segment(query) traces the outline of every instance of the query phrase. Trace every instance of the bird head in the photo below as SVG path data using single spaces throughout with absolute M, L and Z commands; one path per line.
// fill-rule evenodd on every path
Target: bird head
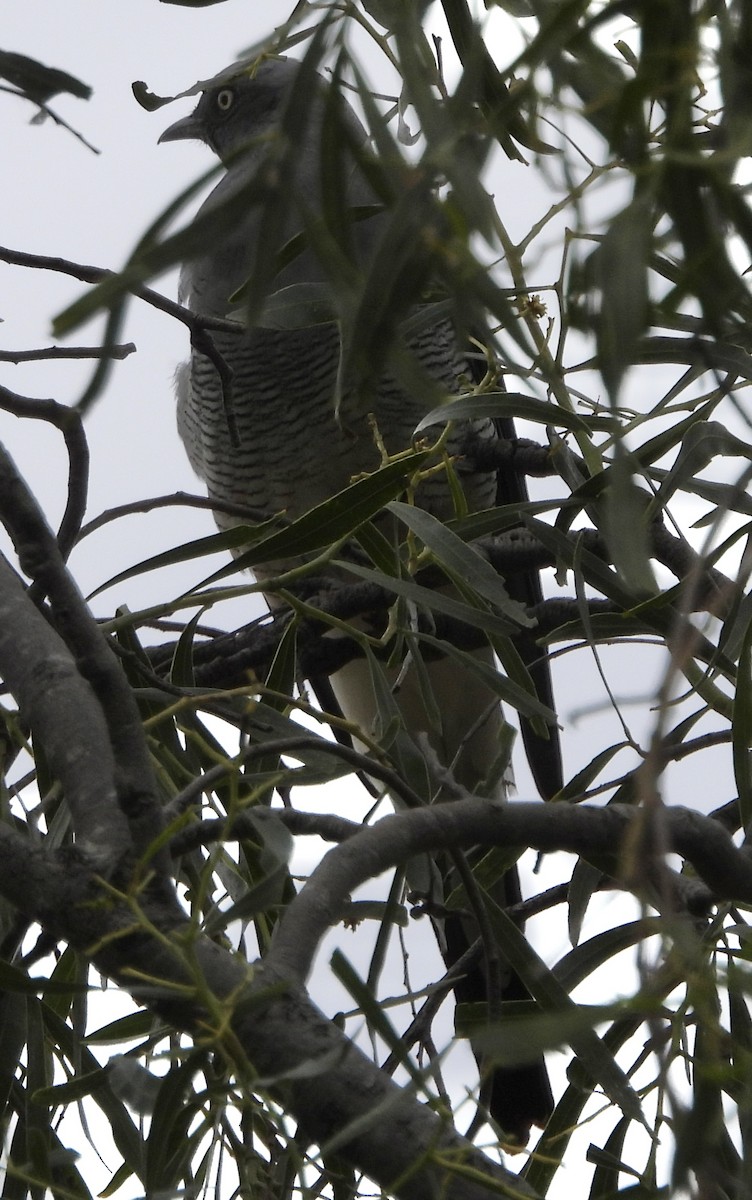
M 291 59 L 274 59 L 262 62 L 251 75 L 246 70 L 233 75 L 227 73 L 204 91 L 193 113 L 169 126 L 158 139 L 160 143 L 181 140 L 205 141 L 224 163 L 230 162 L 278 126 L 290 88 L 299 69 L 299 63 Z

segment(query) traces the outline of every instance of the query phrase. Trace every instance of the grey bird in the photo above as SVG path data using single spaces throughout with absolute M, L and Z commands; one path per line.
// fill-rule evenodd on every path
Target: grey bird
M 364 383 L 365 403 L 357 385 L 342 384 L 339 326 L 332 320 L 277 329 L 259 321 L 242 331 L 212 333 L 216 349 L 231 371 L 235 431 L 231 429 L 216 365 L 196 349 L 177 373 L 178 427 L 191 463 L 213 499 L 295 519 L 344 488 L 357 475 L 380 465 L 370 414 L 390 454 L 410 447 L 415 428 L 429 409 L 430 388 L 409 389 L 388 366 Z M 324 207 L 321 160 L 329 86 L 317 76 L 305 114 L 293 111 L 300 63 L 276 58 L 235 74 L 227 72 L 206 89 L 193 113 L 166 129 L 159 141 L 198 139 L 209 145 L 227 169 L 196 218 L 225 209 L 224 224 L 181 270 L 180 301 L 206 318 L 236 314 L 241 303 L 236 296 L 249 282 L 277 295 L 303 285 L 326 285 L 327 274 L 317 254 L 311 225 Z M 458 676 L 456 663 L 446 659 L 426 664 L 436 705 L 425 704 L 425 685 L 413 669 L 395 673 L 395 696 L 416 754 L 425 756 L 428 798 L 436 799 L 437 762 L 466 790 L 478 793 L 498 756 L 502 714 L 497 698 L 474 672 Z M 374 214 L 376 196 L 360 159 L 368 139 L 352 108 L 343 101 L 340 110 L 340 166 L 345 194 L 342 210 L 356 214 L 349 230 L 353 261 L 365 272 L 383 250 L 389 216 Z M 481 1092 L 492 1117 L 512 1140 L 525 1144 L 532 1124 L 544 1125 L 552 1110 L 552 1095 L 542 1059 L 517 1067 L 492 1069 Z M 439 394 L 456 394 L 461 382 L 478 371 L 447 319 L 414 325 L 406 343 L 414 363 Z M 476 470 L 469 458 L 458 458 L 457 472 L 469 510 L 526 500 L 525 480 L 514 471 Z M 344 716 L 367 731 L 377 713 L 370 676 L 360 659 L 334 674 L 330 684 Z M 538 788 L 546 798 L 562 787 L 557 728 L 546 739 L 523 720 L 523 738 Z M 434 922 L 444 959 L 450 967 L 477 937 L 468 920 L 447 914 Z M 529 632 L 521 632 L 516 644 L 544 704 L 554 706 L 548 668 Z M 418 489 L 417 502 L 439 520 L 453 516 L 454 504 L 444 475 L 438 474 Z M 269 261 L 264 240 L 271 227 L 280 247 L 305 230 L 302 245 L 272 279 L 258 280 L 258 264 Z M 477 442 L 515 434 L 509 419 L 497 423 L 487 420 L 454 430 L 449 450 L 459 453 L 470 435 Z M 455 994 L 460 1002 L 485 1002 L 489 987 L 482 964 L 475 963 L 456 981 Z M 512 597 L 530 606 L 541 600 L 540 580 L 534 573 L 506 581 Z M 513 868 L 496 887 L 496 902 L 507 906 L 520 900 L 519 877 Z M 527 994 L 519 979 L 507 970 L 501 999 L 525 999 Z M 293 155 L 283 153 L 289 119 L 305 124 Z M 436 867 L 446 895 L 454 884 L 450 865 L 437 859 Z M 496 780 L 488 792 L 491 802 L 506 799 L 505 782 Z M 276 187 L 281 214 L 258 200 Z M 276 572 L 278 563 L 254 569 L 262 580 Z M 218 510 L 215 515 L 220 528 L 238 522 Z M 490 650 L 477 655 L 491 665 Z

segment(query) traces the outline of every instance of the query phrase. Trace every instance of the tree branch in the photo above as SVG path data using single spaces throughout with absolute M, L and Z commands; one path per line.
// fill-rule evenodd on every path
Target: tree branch
M 225 513 L 247 521 L 254 520 L 259 522 L 265 519 L 265 514 L 258 510 L 251 509 L 246 506 L 183 492 L 176 492 L 171 494 L 147 498 L 107 509 L 81 527 L 76 540 L 78 542 L 109 523 L 127 516 L 146 513 L 165 507 L 187 507 Z
M 162 829 L 162 816 L 151 766 L 143 735 L 138 709 L 121 667 L 91 615 L 79 591 L 65 568 L 57 543 L 36 503 L 4 447 L 0 447 L 0 516 L 14 542 L 22 569 L 50 598 L 52 612 L 62 637 L 74 655 L 81 673 L 91 686 L 104 714 L 115 763 L 118 801 L 129 823 L 135 848 L 140 855 L 146 852 Z M 163 849 L 157 860 L 164 871 L 168 869 L 169 857 Z M 29 615 L 34 611 L 30 597 L 25 597 Z
M 194 677 L 198 686 L 227 687 L 242 685 L 250 671 L 262 676 L 268 669 L 291 615 L 283 610 L 266 624 L 254 624 L 193 646 Z M 363 582 L 333 584 L 331 578 L 308 578 L 301 584 L 304 597 L 324 613 L 345 622 L 365 615 L 373 620 L 374 633 L 383 628 L 379 623 L 395 600 L 388 588 Z M 718 571 L 705 568 L 702 560 L 682 539 L 673 537 L 658 523 L 654 523 L 656 557 L 681 580 L 694 570 L 699 581 L 692 598 L 699 611 L 711 603 L 715 612 L 722 596 L 728 602 L 734 594 L 734 583 Z M 527 530 L 513 530 L 494 538 L 481 539 L 476 543 L 501 576 L 555 565 L 556 555 Z M 325 630 L 310 620 L 298 624 L 298 649 L 301 672 L 305 678 L 334 673 L 363 652 L 355 640 L 325 636 Z M 571 641 L 581 623 L 580 601 L 568 598 L 552 598 L 527 610 L 536 621 L 536 635 L 542 639 Z M 436 612 L 432 616 L 434 634 L 461 649 L 478 649 L 487 641 L 481 630 Z M 591 617 L 619 617 L 620 636 L 627 638 L 658 632 L 647 622 L 624 622 L 622 607 L 610 600 L 591 599 L 587 604 Z M 583 530 L 577 534 L 590 553 L 607 563 L 607 547 L 596 530 Z M 157 672 L 173 659 L 175 642 L 147 650 Z M 713 656 L 715 648 L 703 642 L 696 647 L 699 655 Z
M 0 557 L 0 673 L 17 700 L 22 714 L 45 749 L 47 760 L 61 783 L 75 829 L 77 842 L 101 873 L 108 875 L 131 845 L 127 822 L 119 807 L 114 782 L 115 765 L 103 712 L 90 685 L 80 676 L 72 656 L 65 643 L 32 604 L 19 578 L 4 558 Z
M 213 1040 L 241 1073 L 252 1063 L 254 1085 L 279 1097 L 311 1142 L 337 1146 L 337 1153 L 399 1200 L 480 1200 L 499 1194 L 532 1199 L 535 1192 L 518 1176 L 488 1158 L 459 1135 L 448 1120 L 417 1100 L 410 1089 L 397 1086 L 312 1004 L 304 991 L 261 963 L 250 973 L 245 959 L 222 948 L 187 922 L 173 900 L 144 895 L 140 911 L 113 893 L 104 905 L 100 880 L 70 855 L 51 856 L 17 845 L 21 840 L 0 824 L 0 849 L 10 870 L 0 875 L 0 892 L 59 939 L 68 941 L 94 962 L 96 966 L 164 1019 L 202 1039 L 204 1046 Z
M 0 408 L 20 418 L 43 420 L 57 428 L 63 434 L 69 462 L 67 504 L 57 535 L 61 555 L 66 559 L 76 540 L 86 509 L 88 490 L 89 462 L 89 451 L 81 417 L 75 410 L 52 399 L 34 399 L 18 395 L 0 385 Z
M 524 802 L 496 805 L 486 800 L 466 799 L 388 816 L 329 851 L 281 918 L 268 959 L 276 970 L 302 983 L 307 978 L 318 943 L 330 926 L 338 922 L 344 899 L 362 883 L 420 853 L 474 846 L 530 847 L 543 852 L 562 850 L 581 855 L 613 855 L 615 870 L 628 837 L 646 818 L 644 810 L 616 804 L 603 808 Z M 739 850 L 719 822 L 684 807 L 660 809 L 668 849 L 687 859 L 716 898 L 752 902 L 752 851 Z
M 0 362 L 7 362 L 15 364 L 37 361 L 66 359 L 73 360 L 99 358 L 104 356 L 118 360 L 123 360 L 137 351 L 134 343 L 125 343 L 106 347 L 94 346 L 61 347 L 56 345 L 39 349 L 22 351 L 0 350 Z
M 191 344 L 212 362 L 220 379 L 225 410 L 233 442 L 237 442 L 237 429 L 233 414 L 232 395 L 232 374 L 223 357 L 217 350 L 209 331 L 216 330 L 235 332 L 243 329 L 242 325 L 235 321 L 200 317 L 184 306 L 163 296 L 155 290 L 137 283 L 130 289 L 133 294 L 157 309 L 185 324 L 190 332 Z M 76 263 L 59 257 L 36 255 L 0 246 L 0 260 L 9 264 L 66 274 L 85 282 L 95 284 L 116 276 L 117 272 Z M 109 359 L 119 357 L 113 353 L 114 344 L 105 344 L 103 357 Z

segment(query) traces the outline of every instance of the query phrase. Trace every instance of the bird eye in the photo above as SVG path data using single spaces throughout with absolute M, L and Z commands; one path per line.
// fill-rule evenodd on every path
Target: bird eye
M 233 106 L 235 95 L 233 88 L 224 88 L 217 93 L 216 100 L 216 107 L 222 112 L 227 112 Z

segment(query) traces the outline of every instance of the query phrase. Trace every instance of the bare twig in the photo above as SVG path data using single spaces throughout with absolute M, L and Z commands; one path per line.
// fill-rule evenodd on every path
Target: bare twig
M 268 519 L 268 515 L 258 510 L 204 496 L 198 496 L 187 493 L 179 492 L 173 494 L 147 498 L 111 508 L 85 524 L 80 530 L 77 540 L 79 542 L 92 533 L 111 522 L 131 515 L 147 513 L 165 507 L 188 507 L 224 513 L 247 520 L 263 521 Z
M 38 399 L 21 396 L 0 385 L 0 407 L 20 418 L 42 420 L 52 425 L 62 433 L 69 458 L 68 493 L 65 511 L 57 535 L 58 545 L 62 556 L 65 561 L 74 544 L 85 513 L 88 492 L 89 456 L 88 445 L 80 414 L 73 409 L 52 399 Z
M 77 263 L 58 256 L 39 255 L 0 247 L 0 261 L 13 265 L 62 273 L 86 283 L 95 284 L 116 276 L 116 272 L 103 268 Z M 218 330 L 228 332 L 236 332 L 244 327 L 239 322 L 224 319 L 198 317 L 189 309 L 149 288 L 140 285 L 134 288 L 134 293 L 151 305 L 186 324 L 189 328 Z
M 55 124 L 69 132 L 88 149 L 98 155 L 102 152 L 92 144 L 77 130 L 61 117 L 44 101 L 39 98 L 29 96 L 23 90 L 0 83 L 0 90 L 19 97 L 34 104 L 37 109 L 53 120 Z
M 105 355 L 110 358 L 121 360 L 136 352 L 136 347 L 133 342 L 105 347 L 97 346 L 86 346 L 70 347 L 52 346 L 40 349 L 20 351 L 0 350 L 0 362 L 18 363 L 55 359 L 84 359 L 99 358 Z
M 180 321 L 188 327 L 193 345 L 211 361 L 218 373 L 222 387 L 223 400 L 231 433 L 234 428 L 232 416 L 232 378 L 226 363 L 217 350 L 208 331 L 213 330 L 236 333 L 243 330 L 242 324 L 229 320 L 200 317 L 184 306 L 163 296 L 154 290 L 136 283 L 132 289 L 132 294 L 168 315 Z M 64 258 L 19 252 L 6 247 L 0 247 L 0 260 L 9 264 L 66 274 L 87 283 L 95 284 L 116 276 L 117 272 L 73 262 Z M 104 346 L 105 358 L 110 360 L 113 343 L 106 337 Z M 92 390 L 93 383 L 88 389 L 78 407 L 85 408 L 85 402 Z

